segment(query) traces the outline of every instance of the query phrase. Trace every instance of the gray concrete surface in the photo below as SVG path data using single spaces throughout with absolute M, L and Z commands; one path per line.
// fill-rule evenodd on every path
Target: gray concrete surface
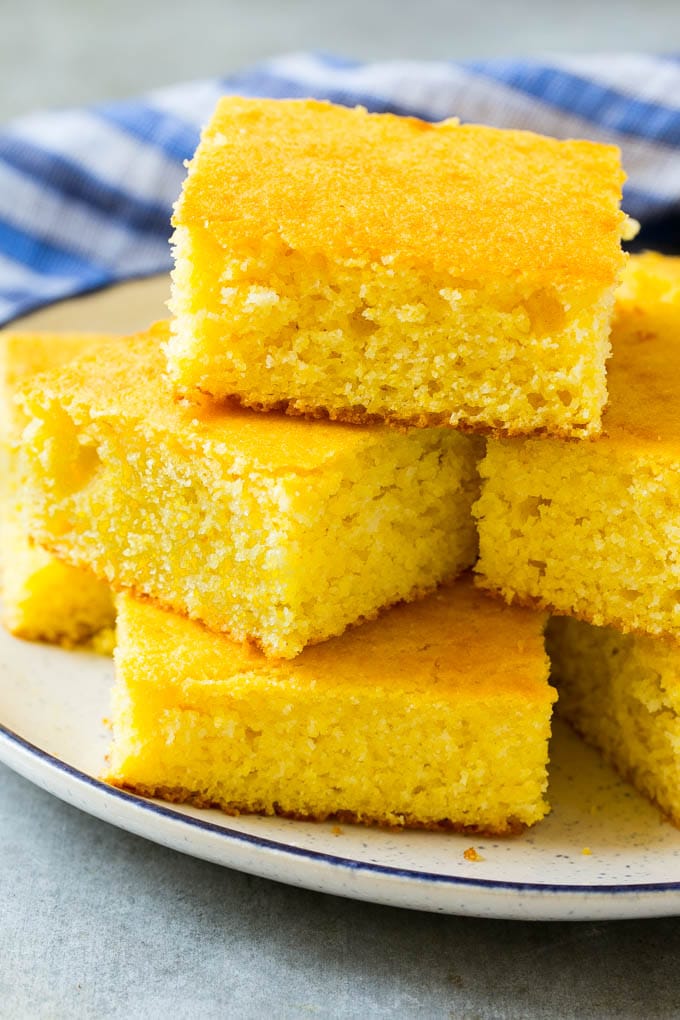
M 282 1018 L 377 1018 L 465 1020 L 573 1020 L 677 1017 L 680 928 L 675 920 L 582 924 L 531 924 L 436 916 L 339 899 L 275 884 L 182 856 L 115 829 L 66 806 L 0 766 L 0 914 L 3 920 L 0 959 L 0 1018 L 28 1018 L 114 1020 L 189 1020 Z
M 433 1017 L 496 1020 L 503 1018 L 669 1018 L 678 1016 L 680 929 L 675 920 L 572 925 L 495 922 L 412 913 L 331 898 L 266 882 L 187 858 L 119 831 L 73 810 L 0 766 L 0 1019 L 157 1018 Z M 116 4 L 81 0 L 0 0 L 0 121 L 34 109 L 118 97 L 182 79 L 227 73 L 273 53 L 317 47 L 363 58 L 455 58 L 561 49 L 680 49 L 678 1 L 600 3 L 578 0 L 565 4 L 523 0 L 470 3 L 424 0 L 411 4 L 385 0 L 194 2 L 178 7 L 159 0 L 117 0 Z

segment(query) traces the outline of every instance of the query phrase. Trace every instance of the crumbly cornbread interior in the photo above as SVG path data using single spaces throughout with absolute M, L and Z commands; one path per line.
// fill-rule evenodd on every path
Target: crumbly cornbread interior
M 339 815 L 363 822 L 430 827 L 442 826 L 503 833 L 537 822 L 545 813 L 547 745 L 554 691 L 547 682 L 548 662 L 542 642 L 543 616 L 493 603 L 464 580 L 416 603 L 395 607 L 374 621 L 305 651 L 291 662 L 276 661 L 147 602 L 124 596 L 120 601 L 112 748 L 108 780 L 142 793 L 220 807 L 229 812 L 279 813 L 320 819 Z
M 662 457 L 634 457 L 603 442 L 556 448 L 537 441 L 506 440 L 489 444 L 481 469 L 485 484 L 475 510 L 479 517 L 480 557 L 477 565 L 480 586 L 500 592 L 508 601 L 524 601 L 574 615 L 598 625 L 612 624 L 623 630 L 640 630 L 655 634 L 680 633 L 680 517 L 671 500 L 680 476 L 680 456 L 668 462 Z
M 19 387 L 29 378 L 48 369 L 59 367 L 80 356 L 95 351 L 114 338 L 108 335 L 85 333 L 40 333 L 7 331 L 0 334 L 0 455 L 2 469 L 0 483 L 0 568 L 2 575 L 2 607 L 3 623 L 11 633 L 23 638 L 71 646 L 87 643 L 98 651 L 111 653 L 113 644 L 114 609 L 109 587 L 87 572 L 65 565 L 30 541 L 21 518 L 22 490 L 16 479 L 16 451 L 18 415 L 14 405 L 14 397 Z
M 0 552 L 3 562 L 2 606 L 4 626 L 14 635 L 28 640 L 39 641 L 70 647 L 85 645 L 103 654 L 109 654 L 113 651 L 115 613 L 110 588 L 87 571 L 69 566 L 30 541 L 20 520 L 14 516 L 0 523 Z
M 383 427 L 360 428 L 320 422 L 311 424 L 277 415 L 259 415 L 233 408 L 184 406 L 173 400 L 163 375 L 162 343 L 168 328 L 162 324 L 148 334 L 126 340 L 126 359 L 103 354 L 36 381 L 22 396 L 27 419 L 22 446 L 25 523 L 34 538 L 69 564 L 86 566 L 116 587 L 143 593 L 238 640 L 253 639 L 271 655 L 294 656 L 309 642 L 322 640 L 390 604 L 423 592 L 475 562 L 476 536 L 470 508 L 478 492 L 476 461 L 481 451 L 478 439 L 435 428 L 403 433 Z
M 680 825 L 680 648 L 675 642 L 629 634 L 625 635 L 610 627 L 602 628 L 569 618 L 555 618 L 547 625 L 546 642 L 553 666 L 553 678 L 559 693 L 558 710 L 588 742 L 597 747 L 625 778 L 630 779 L 640 791 L 655 801 L 676 825 Z
M 578 434 L 596 431 L 606 399 L 605 367 L 614 287 L 538 287 L 500 281 L 488 285 L 443 273 L 427 273 L 402 264 L 395 269 L 390 258 L 377 262 L 310 257 L 275 243 L 235 255 L 224 252 L 205 230 L 177 228 L 175 235 L 174 335 L 168 346 L 169 370 L 179 390 L 188 394 L 195 388 L 218 397 L 235 396 L 246 406 L 348 420 L 382 419 L 419 425 L 439 424 L 510 433 L 540 430 Z M 216 287 L 207 266 L 220 278 Z
M 680 634 L 680 518 L 675 499 L 680 473 L 680 259 L 647 254 L 631 258 L 615 313 L 613 335 L 614 355 L 609 370 L 610 404 L 604 419 L 604 435 L 596 440 L 577 443 L 527 439 L 490 440 L 480 470 L 484 480 L 482 494 L 475 508 L 480 532 L 479 584 L 500 592 L 507 599 L 524 600 L 594 622 L 656 634 Z
M 196 388 L 220 397 L 235 396 L 246 405 L 360 421 L 372 416 L 417 424 L 443 424 L 513 433 L 538 430 L 570 434 L 597 432 L 605 396 L 605 364 L 614 288 L 623 264 L 620 242 L 624 216 L 618 210 L 622 177 L 616 149 L 587 142 L 561 142 L 526 133 L 446 122 L 435 124 L 313 102 L 248 100 L 230 96 L 221 101 L 192 162 L 174 217 L 173 334 L 167 348 L 170 375 L 178 389 L 189 394 Z

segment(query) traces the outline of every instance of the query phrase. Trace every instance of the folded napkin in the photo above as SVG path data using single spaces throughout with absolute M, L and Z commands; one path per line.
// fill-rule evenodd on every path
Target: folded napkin
M 557 137 L 581 137 L 619 144 L 628 176 L 624 198 L 625 210 L 643 223 L 642 242 L 647 246 L 680 251 L 680 58 L 625 54 L 554 56 L 539 60 L 498 60 L 455 62 L 399 61 L 361 64 L 323 55 L 299 54 L 278 58 L 232 77 L 195 82 L 158 90 L 132 100 L 22 117 L 0 130 L 0 324 L 49 302 L 125 279 L 166 271 L 169 267 L 169 216 L 185 172 L 183 163 L 195 150 L 201 128 L 222 93 L 275 97 L 314 97 L 435 120 L 456 116 L 465 121 L 532 130 Z

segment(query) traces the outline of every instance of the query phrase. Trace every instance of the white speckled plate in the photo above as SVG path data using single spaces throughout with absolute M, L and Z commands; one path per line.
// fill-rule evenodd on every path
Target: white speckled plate
M 112 662 L 96 656 L 22 643 L 0 632 L 0 759 L 29 779 L 73 805 L 122 828 L 188 854 L 265 877 L 334 894 L 424 910 L 519 919 L 603 919 L 680 913 L 680 832 L 662 820 L 657 811 L 619 780 L 565 728 L 556 728 L 550 794 L 554 809 L 550 817 L 519 838 L 477 840 L 454 834 L 394 832 L 357 827 L 243 816 L 239 818 L 145 800 L 110 788 L 98 781 L 109 737 L 104 724 L 112 675 Z M 483 860 L 467 861 L 463 852 L 472 845 Z
M 113 790 L 98 781 L 108 740 L 103 718 L 107 715 L 113 664 L 103 658 L 18 642 L 0 630 L 0 759 L 32 781 L 75 806 L 120 827 L 190 855 L 280 881 L 330 893 L 411 908 L 482 916 L 527 919 L 600 919 L 680 914 L 680 832 L 662 820 L 658 812 L 611 772 L 565 728 L 557 728 L 553 744 L 550 795 L 553 814 L 524 836 L 503 840 L 477 840 L 457 835 L 386 831 L 254 817 L 229 818 L 217 812 L 166 805 Z M 151 278 L 44 309 L 24 320 L 25 328 L 132 331 L 163 315 L 168 278 Z M 463 853 L 472 845 L 482 859 L 468 862 Z

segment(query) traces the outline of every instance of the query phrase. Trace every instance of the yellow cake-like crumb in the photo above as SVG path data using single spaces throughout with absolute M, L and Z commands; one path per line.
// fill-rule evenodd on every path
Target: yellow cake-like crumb
M 48 369 L 59 367 L 80 356 L 94 352 L 114 339 L 108 335 L 85 333 L 35 333 L 8 331 L 0 333 L 0 559 L 2 575 L 2 621 L 11 633 L 29 640 L 40 640 L 70 646 L 96 640 L 98 650 L 111 652 L 112 647 L 110 635 L 114 617 L 113 603 L 108 586 L 86 572 L 64 564 L 30 542 L 21 519 L 21 488 L 17 485 L 15 444 L 18 414 L 14 404 L 14 397 L 19 387 L 33 376 Z
M 94 642 L 98 651 L 109 655 L 113 648 L 111 636 L 115 615 L 109 586 L 86 571 L 62 563 L 54 556 L 30 542 L 20 521 L 16 519 L 0 524 L 0 549 L 4 563 L 2 597 L 2 622 L 10 633 L 27 640 L 43 641 L 68 647 Z
M 540 819 L 545 814 L 546 764 L 554 690 L 548 685 L 548 662 L 543 645 L 543 615 L 505 607 L 478 593 L 466 579 L 417 603 L 395 607 L 377 619 L 320 645 L 307 648 L 293 661 L 271 661 L 260 653 L 147 602 L 124 596 L 120 601 L 116 683 L 113 699 L 113 734 L 108 781 L 147 795 L 217 807 L 232 813 L 251 812 L 435 828 L 447 827 L 497 833 L 513 832 Z
M 680 647 L 678 643 L 644 635 L 623 634 L 611 627 L 596 627 L 584 622 L 567 618 L 554 618 L 548 625 L 546 642 L 552 660 L 554 680 L 559 692 L 559 711 L 589 743 L 597 747 L 624 777 L 631 780 L 641 792 L 655 801 L 676 825 L 680 825 Z
M 232 396 L 247 406 L 356 421 L 374 418 L 419 425 L 438 424 L 515 434 L 539 431 L 577 436 L 597 432 L 606 395 L 605 364 L 614 291 L 624 260 L 619 244 L 625 221 L 618 207 L 623 176 L 615 147 L 446 121 L 438 124 L 313 101 L 225 98 L 221 100 L 193 159 L 174 217 L 173 335 L 167 349 L 170 374 L 179 391 L 189 394 L 196 388 L 219 397 Z
M 524 601 L 619 629 L 680 636 L 680 512 L 676 501 L 680 468 L 680 259 L 649 253 L 631 258 L 617 302 L 612 339 L 614 352 L 609 371 L 610 403 L 604 421 L 604 436 L 590 442 L 568 443 L 555 440 L 490 440 L 481 472 L 485 483 L 476 509 L 480 535 L 479 584 L 501 593 L 506 599 Z
M 24 394 L 23 472 L 25 519 L 32 537 L 71 564 L 87 567 L 117 588 L 134 590 L 240 640 L 252 639 L 271 655 L 294 656 L 308 643 L 322 640 L 393 602 L 415 597 L 475 562 L 476 536 L 470 507 L 478 492 L 476 461 L 481 451 L 478 440 L 443 429 L 418 430 L 405 434 L 380 426 L 361 428 L 323 422 L 314 423 L 217 406 L 184 406 L 173 399 L 162 373 L 164 361 L 160 346 L 168 331 L 162 324 L 148 334 L 127 339 L 125 362 L 103 353 L 50 376 L 40 377 Z

